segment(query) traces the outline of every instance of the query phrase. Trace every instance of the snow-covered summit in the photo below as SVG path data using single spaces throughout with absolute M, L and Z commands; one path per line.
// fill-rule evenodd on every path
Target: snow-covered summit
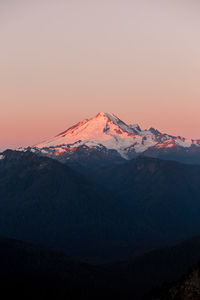
M 143 137 L 138 134 L 139 130 L 138 127 L 130 126 L 125 123 L 113 114 L 109 113 L 104 113 L 100 112 L 96 116 L 89 119 L 85 119 L 65 131 L 50 139 L 40 144 L 35 145 L 36 148 L 61 147 L 76 147 L 84 144 L 90 147 L 95 147 L 99 145 L 102 145 L 109 149 L 114 149 L 118 151 L 121 155 L 125 157 L 125 153 L 124 149 L 138 142 L 142 148 L 146 148 L 146 143 L 142 143 L 142 139 Z
M 52 152 L 53 151 L 55 155 L 61 155 L 64 153 L 71 152 L 81 146 L 86 146 L 89 148 L 93 148 L 104 147 L 109 150 L 115 150 L 124 158 L 128 159 L 130 157 L 130 153 L 141 153 L 149 149 L 155 148 L 156 149 L 166 149 L 174 147 L 179 147 L 188 148 L 193 146 L 200 147 L 200 141 L 188 140 L 180 137 L 176 137 L 162 133 L 156 129 L 152 128 L 143 131 L 138 124 L 128 125 L 112 113 L 101 112 L 89 119 L 85 119 L 57 135 L 39 144 L 34 145 L 32 149 L 36 149 L 44 153 Z

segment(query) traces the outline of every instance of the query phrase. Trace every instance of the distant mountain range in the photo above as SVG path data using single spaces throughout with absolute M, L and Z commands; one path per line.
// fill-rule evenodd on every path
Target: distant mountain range
M 128 256 L 132 257 L 155 248 L 172 244 L 200 233 L 200 203 L 199 199 L 200 191 L 200 166 L 181 164 L 176 162 L 164 161 L 152 158 L 141 157 L 119 164 L 98 169 L 86 175 L 82 175 L 58 161 L 29 152 L 7 150 L 1 154 L 0 167 L 0 235 L 37 243 L 51 248 L 62 249 L 67 253 L 77 257 L 99 260 L 106 260 L 123 258 Z
M 54 137 L 28 148 L 30 150 L 37 153 L 55 158 L 65 163 L 90 167 L 107 165 L 113 163 L 131 159 L 141 154 L 146 156 L 155 157 L 163 159 L 175 160 L 186 163 L 200 163 L 200 140 L 190 140 L 183 137 L 170 135 L 159 131 L 153 128 L 143 130 L 136 124 L 132 125 L 128 125 L 113 114 L 105 113 L 99 113 L 91 119 L 85 119 Z M 28 150 L 22 148 L 20 150 Z

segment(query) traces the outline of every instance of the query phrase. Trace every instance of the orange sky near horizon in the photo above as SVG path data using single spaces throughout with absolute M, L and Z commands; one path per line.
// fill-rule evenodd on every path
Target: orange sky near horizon
M 0 64 L 0 150 L 21 146 L 33 145 L 66 129 L 77 122 L 95 115 L 100 111 L 113 113 L 127 123 L 137 123 L 143 128 L 153 127 L 170 134 L 184 136 L 190 138 L 200 138 L 200 120 L 199 116 L 200 106 L 200 20 L 199 16 L 200 2 L 193 0 L 131 0 L 66 0 L 1 0 L 0 5 L 0 35 L 1 39 Z

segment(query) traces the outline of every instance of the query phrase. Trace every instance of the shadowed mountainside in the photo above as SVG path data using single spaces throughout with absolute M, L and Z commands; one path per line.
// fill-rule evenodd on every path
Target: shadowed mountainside
M 7 291 L 7 295 L 13 292 L 16 298 L 19 294 L 21 297 L 29 295 L 43 300 L 45 296 L 51 299 L 55 297 L 61 299 L 80 297 L 115 297 L 118 299 L 132 299 L 137 300 L 142 299 L 145 293 L 149 293 L 153 288 L 160 287 L 165 282 L 176 280 L 180 278 L 189 268 L 194 266 L 200 259 L 200 238 L 194 238 L 173 247 L 164 248 L 151 252 L 132 260 L 103 265 L 93 266 L 76 260 L 61 253 L 50 250 L 34 245 L 15 240 L 0 237 L 0 286 L 2 291 Z M 175 299 L 173 298 L 157 298 L 160 299 Z M 149 295 L 146 299 L 150 299 Z
M 65 165 L 46 157 L 41 157 L 29 152 L 20 152 L 8 150 L 3 153 L 0 162 L 0 234 L 6 236 L 40 244 L 52 248 L 61 249 L 74 256 L 98 260 L 115 260 L 134 256 L 159 247 L 169 245 L 189 237 L 200 234 L 200 203 L 199 199 L 200 189 L 200 166 L 183 165 L 178 163 L 143 157 L 140 157 L 122 164 L 96 170 L 92 175 L 90 180 Z M 94 179 L 98 183 L 92 183 Z
M 199 217 L 200 211 L 200 166 L 191 165 L 187 165 L 171 161 L 166 161 L 142 156 L 125 163 L 99 169 L 92 172 L 91 178 L 111 191 L 122 202 L 128 207 L 137 224 L 141 223 L 145 224 L 146 228 L 151 228 L 152 231 L 157 232 L 157 239 L 162 238 L 167 241 L 171 239 L 183 238 L 190 235 L 195 235 L 200 233 L 200 221 Z

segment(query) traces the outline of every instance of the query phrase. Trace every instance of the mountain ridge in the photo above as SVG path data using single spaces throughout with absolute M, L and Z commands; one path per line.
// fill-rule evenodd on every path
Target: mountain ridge
M 102 259 L 110 259 L 111 250 L 115 249 L 115 257 L 122 257 L 130 251 L 130 244 L 134 250 L 131 256 L 193 236 L 200 234 L 200 226 L 199 215 L 200 209 L 199 196 L 200 166 L 193 166 L 146 157 L 138 157 L 130 161 L 101 168 L 81 174 L 73 170 L 68 166 L 50 158 L 37 155 L 28 151 L 22 152 L 7 150 L 2 155 L 3 159 L 0 160 L 0 214 L 0 234 L 6 236 L 33 242 L 37 242 L 48 247 L 56 247 L 60 249 L 67 249 L 75 254 L 94 258 L 98 256 Z
M 129 160 L 141 154 L 152 157 L 175 160 L 186 163 L 196 163 L 200 164 L 200 139 L 187 139 L 183 137 L 170 135 L 162 132 L 152 127 L 148 129 L 142 130 L 138 124 L 129 125 L 120 119 L 115 115 L 111 113 L 105 113 L 101 112 L 89 119 L 84 119 L 66 130 L 47 140 L 27 148 L 20 148 L 16 150 L 26 151 L 29 150 L 38 154 L 48 156 L 59 160 L 66 163 L 76 161 L 77 151 L 83 158 L 77 160 L 81 165 L 87 157 L 92 156 L 99 156 L 91 161 L 91 165 L 106 164 L 110 161 L 114 162 L 122 160 Z

